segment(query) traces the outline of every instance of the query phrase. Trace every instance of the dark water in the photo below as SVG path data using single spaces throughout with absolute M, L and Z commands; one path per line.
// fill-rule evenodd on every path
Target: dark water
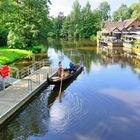
M 103 51 L 96 47 L 95 43 L 88 41 L 61 41 L 51 40 L 48 44 L 48 53 L 53 66 L 61 59 L 64 67 L 68 67 L 68 64 L 71 60 L 76 63 L 82 61 L 86 68 L 76 79 L 67 85 L 64 85 L 60 104 L 57 94 L 58 96 L 59 87 L 50 86 L 33 99 L 29 105 L 6 126 L 3 129 L 0 133 L 0 140 L 20 139 L 22 140 L 26 139 L 31 140 L 140 140 L 140 68 L 140 62 L 134 58 L 130 58 L 122 53 L 112 55 L 112 54 Z

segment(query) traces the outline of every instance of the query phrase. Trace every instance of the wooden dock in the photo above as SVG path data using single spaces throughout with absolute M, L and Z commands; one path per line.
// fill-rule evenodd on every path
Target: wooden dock
M 42 87 L 47 86 L 47 75 L 50 76 L 55 72 L 56 72 L 56 68 L 52 68 L 45 66 L 41 68 L 23 79 L 21 79 L 14 83 L 10 86 L 4 90 L 2 91 L 0 91 L 0 127 L 8 119 L 24 105 L 39 91 Z

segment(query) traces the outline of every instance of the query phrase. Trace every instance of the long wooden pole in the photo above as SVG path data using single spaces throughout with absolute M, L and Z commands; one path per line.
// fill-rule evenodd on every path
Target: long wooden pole
M 59 95 L 59 99 L 61 103 L 61 96 L 62 84 L 63 77 L 62 75 L 61 80 L 60 87 L 58 97 Z

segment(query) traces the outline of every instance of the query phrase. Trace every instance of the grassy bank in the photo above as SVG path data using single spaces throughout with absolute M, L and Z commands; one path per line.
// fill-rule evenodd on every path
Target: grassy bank
M 31 51 L 16 49 L 9 49 L 5 47 L 1 47 L 3 48 L 0 48 L 0 63 L 1 65 L 11 63 L 15 61 L 16 60 L 24 58 L 30 58 L 32 56 L 32 52 Z

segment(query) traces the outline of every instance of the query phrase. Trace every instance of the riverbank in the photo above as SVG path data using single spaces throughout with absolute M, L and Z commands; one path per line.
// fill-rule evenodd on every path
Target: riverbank
M 6 47 L 2 47 L 1 49 L 0 47 L 0 65 L 11 63 L 19 59 L 30 58 L 32 57 L 32 51 L 28 50 L 14 49 L 10 49 Z
M 7 64 L 11 63 L 19 59 L 24 59 L 31 58 L 33 53 L 37 54 L 41 52 L 46 52 L 45 48 L 44 46 L 40 44 L 40 45 L 33 46 L 31 49 L 32 50 L 16 49 L 10 49 L 7 47 L 0 47 L 0 65 Z

